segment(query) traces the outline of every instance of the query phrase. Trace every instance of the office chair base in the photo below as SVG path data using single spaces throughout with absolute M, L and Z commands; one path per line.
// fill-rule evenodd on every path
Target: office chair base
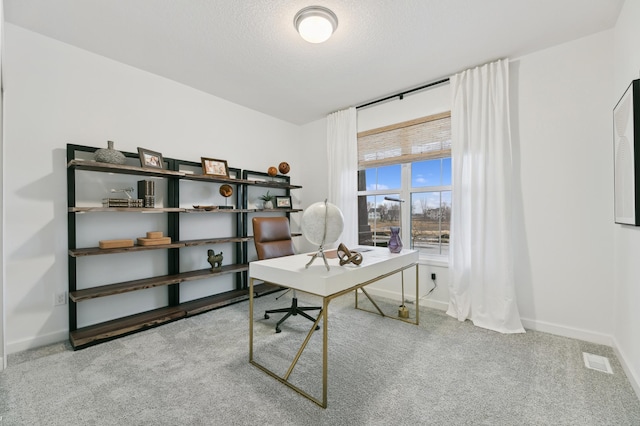
M 289 308 L 285 308 L 270 310 L 266 310 L 264 316 L 265 319 L 269 319 L 271 317 L 267 314 L 274 313 L 286 313 L 286 315 L 280 319 L 276 325 L 276 334 L 281 332 L 280 326 L 288 317 L 292 316 L 300 315 L 304 317 L 313 322 L 317 320 L 304 311 L 319 310 L 322 308 L 318 307 L 299 307 L 297 298 L 292 298 L 292 304 Z M 320 330 L 320 326 L 316 326 L 316 330 Z

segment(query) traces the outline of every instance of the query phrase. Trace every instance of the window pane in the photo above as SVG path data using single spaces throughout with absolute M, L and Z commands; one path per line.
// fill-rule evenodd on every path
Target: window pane
M 394 165 L 376 168 L 370 168 L 359 172 L 359 181 L 358 190 L 362 191 L 389 190 L 398 190 L 401 186 L 401 164 Z
M 441 232 L 441 241 L 440 254 L 448 256 L 449 252 L 449 247 L 451 224 L 451 210 L 452 206 L 451 201 L 451 191 L 442 191 L 441 195 L 442 199 Z
M 400 212 L 400 208 L 399 203 L 390 201 L 384 199 L 384 195 L 376 196 L 358 196 L 359 222 L 359 245 L 373 245 L 386 247 L 389 240 L 391 226 L 399 226 Z M 388 194 L 389 197 L 398 198 L 399 194 Z
M 441 172 L 440 159 L 431 160 L 412 163 L 411 168 L 411 177 L 412 187 L 416 187 L 435 186 L 440 184 L 440 176 Z
M 442 161 L 442 180 L 441 184 L 443 185 L 450 186 L 451 184 L 451 159 L 450 157 L 448 158 L 443 158 Z
M 424 161 L 412 163 L 411 184 L 413 188 L 417 188 L 431 186 L 451 185 L 451 158 L 444 158 Z
M 411 199 L 412 212 L 411 217 L 411 247 L 420 251 L 421 253 L 433 255 L 448 255 L 449 245 L 451 207 L 451 191 L 434 191 L 428 192 L 413 193 Z

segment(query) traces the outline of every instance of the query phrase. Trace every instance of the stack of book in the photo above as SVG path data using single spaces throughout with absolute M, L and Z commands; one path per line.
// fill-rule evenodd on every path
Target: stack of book
M 144 200 L 144 207 L 155 207 L 155 182 L 151 180 L 142 180 L 138 182 L 138 197 Z
M 135 207 L 144 207 L 144 199 L 134 199 L 112 198 L 106 198 L 102 200 L 103 206 L 109 208 L 124 207 L 128 208 Z

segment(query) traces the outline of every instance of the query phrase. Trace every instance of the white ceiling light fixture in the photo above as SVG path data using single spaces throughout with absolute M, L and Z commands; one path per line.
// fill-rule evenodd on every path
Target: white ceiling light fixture
M 311 43 L 321 43 L 329 39 L 338 26 L 338 17 L 330 10 L 321 6 L 310 6 L 300 10 L 294 17 L 294 26 L 303 39 Z

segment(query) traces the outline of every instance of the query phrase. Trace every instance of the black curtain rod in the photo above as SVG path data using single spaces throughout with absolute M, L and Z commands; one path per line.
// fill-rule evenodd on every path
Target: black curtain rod
M 445 83 L 449 82 L 449 78 L 445 78 L 422 86 L 405 91 L 373 101 L 360 105 L 356 106 L 356 109 L 358 109 L 366 107 L 382 102 L 398 97 L 401 101 L 405 95 L 418 91 L 434 86 Z

